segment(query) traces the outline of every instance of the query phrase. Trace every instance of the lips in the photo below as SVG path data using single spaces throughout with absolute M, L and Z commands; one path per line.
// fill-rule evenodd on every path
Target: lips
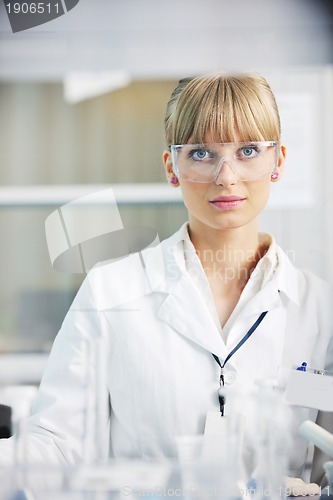
M 239 206 L 245 201 L 245 198 L 239 196 L 231 195 L 229 196 L 221 196 L 217 197 L 210 201 L 211 205 L 220 210 L 230 210 Z
M 245 198 L 237 196 L 229 195 L 231 196 L 220 196 L 211 200 L 211 203 L 220 202 L 230 202 L 244 200 Z

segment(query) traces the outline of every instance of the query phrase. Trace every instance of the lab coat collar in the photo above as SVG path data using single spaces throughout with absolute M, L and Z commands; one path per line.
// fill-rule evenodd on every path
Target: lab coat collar
M 124 259 L 97 267 L 88 274 L 88 284 L 92 289 L 96 302 L 97 310 L 126 307 L 134 300 L 144 295 L 159 292 L 177 296 L 180 289 L 184 295 L 195 287 L 187 273 L 182 241 L 187 233 L 186 223 L 179 230 L 166 240 L 152 248 L 148 248 L 137 254 L 133 254 Z M 255 302 L 261 310 L 264 305 L 271 308 L 281 306 L 281 302 L 278 292 L 282 292 L 290 299 L 297 303 L 300 302 L 300 288 L 299 283 L 302 276 L 295 268 L 288 258 L 276 244 L 272 237 L 272 251 L 276 252 L 278 262 L 273 277 L 256 296 Z M 203 301 L 198 290 L 196 290 L 196 297 L 191 297 L 196 303 L 200 300 L 202 306 Z M 179 299 L 179 304 L 184 304 L 185 298 L 183 294 Z M 207 317 L 214 324 L 207 309 Z M 189 303 L 190 310 L 196 310 Z M 168 298 L 166 305 L 172 301 Z M 251 307 L 247 312 L 251 313 Z
M 210 313 L 199 291 L 194 285 L 189 276 L 183 273 L 164 301 L 158 311 L 158 317 L 170 325 L 183 335 L 203 348 L 217 355 L 218 357 L 225 358 L 227 353 L 225 345 Z
M 284 306 L 285 300 L 290 300 L 299 306 L 301 301 L 302 285 L 304 278 L 302 274 L 293 265 L 289 259 L 272 238 L 272 244 L 277 257 L 277 264 L 269 280 L 263 279 L 261 288 L 256 294 L 244 307 L 242 314 L 244 316 L 249 316 L 253 314 L 259 314 L 264 311 L 268 311 Z
M 305 284 L 305 279 L 303 275 L 293 264 L 288 257 L 278 245 L 276 245 L 276 251 L 278 259 L 278 264 L 275 277 L 277 285 L 279 291 L 284 293 L 289 299 L 298 305 L 301 303 L 301 298 L 302 290 Z
M 187 228 L 185 223 L 180 230 L 162 244 L 164 248 L 166 277 L 164 288 L 160 287 L 158 291 L 163 291 L 169 293 L 158 311 L 158 317 L 169 324 L 180 333 L 203 348 L 215 354 L 223 359 L 228 354 L 225 344 L 203 297 L 193 280 L 187 272 L 184 250 L 190 251 Z M 267 260 L 273 260 L 268 265 L 266 262 L 266 268 L 273 272 L 273 277 L 242 310 L 242 317 L 247 318 L 251 317 L 250 321 L 264 311 L 282 307 L 277 278 L 272 270 L 274 258 L 268 256 Z M 187 311 L 186 316 L 183 311 Z M 195 258 L 195 255 L 189 257 Z
M 166 279 L 154 291 L 167 293 L 166 297 L 158 311 L 158 318 L 170 325 L 177 331 L 190 340 L 203 348 L 215 354 L 219 357 L 224 358 L 227 354 L 226 348 L 218 330 L 200 292 L 187 272 L 184 251 L 183 241 L 187 234 L 187 222 L 179 230 L 161 244 L 164 257 Z M 186 311 L 186 317 L 184 317 L 184 311 Z M 196 315 L 196 311 L 201 311 L 197 314 Z M 187 311 L 191 311 L 190 315 Z
M 282 292 L 291 300 L 297 304 L 300 304 L 303 277 L 299 270 L 295 267 L 288 257 L 277 244 L 273 236 L 269 234 L 262 234 L 263 237 L 271 242 L 267 252 L 258 263 L 251 278 L 256 279 L 256 274 L 262 274 L 262 281 L 261 288 L 266 291 L 262 294 L 267 297 L 267 292 L 275 289 L 278 293 Z M 171 269 L 175 270 L 175 264 L 178 268 L 179 276 L 186 271 L 186 263 L 183 252 L 185 242 L 185 249 L 188 253 L 192 244 L 189 237 L 188 230 L 188 224 L 186 221 L 178 231 L 167 240 L 168 244 L 168 252 L 169 260 L 166 266 L 166 270 Z M 275 302 L 271 306 L 281 304 L 280 299 Z M 175 263 L 170 263 L 173 258 Z M 259 296 L 261 295 L 259 290 Z
M 215 353 L 214 349 L 224 349 L 224 344 L 220 338 L 220 334 L 202 297 L 196 296 L 195 301 L 186 303 L 189 292 L 195 290 L 197 295 L 201 295 L 194 284 L 187 274 L 184 253 L 184 246 L 188 250 L 188 235 L 187 226 L 185 223 L 172 237 L 167 240 L 166 248 L 168 252 L 166 260 L 166 271 L 173 270 L 173 279 L 180 280 L 178 285 L 172 286 L 170 280 L 166 280 L 164 284 L 164 290 L 170 294 L 159 311 L 159 317 L 169 323 L 179 331 L 192 340 Z M 274 309 L 283 307 L 285 297 L 299 305 L 301 292 L 300 282 L 303 278 L 301 273 L 296 269 L 286 255 L 278 246 L 272 236 L 268 235 L 271 240 L 271 244 L 266 254 L 259 263 L 261 278 L 261 287 L 252 299 L 247 302 L 241 312 L 242 318 L 258 315 L 264 311 L 270 311 Z M 205 309 L 205 318 L 197 318 L 195 311 Z M 184 319 L 184 310 L 193 311 L 193 315 L 186 318 L 186 325 Z M 202 321 L 202 326 L 198 325 L 198 321 Z M 208 337 L 207 331 L 211 332 Z

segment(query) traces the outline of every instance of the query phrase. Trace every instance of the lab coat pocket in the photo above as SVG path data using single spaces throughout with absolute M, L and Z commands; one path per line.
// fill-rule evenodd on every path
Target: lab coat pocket
M 311 408 L 324 411 L 333 411 L 333 376 L 324 371 L 311 369 L 310 371 L 304 371 L 293 369 L 291 369 L 286 384 L 285 396 L 286 400 L 289 404 Z

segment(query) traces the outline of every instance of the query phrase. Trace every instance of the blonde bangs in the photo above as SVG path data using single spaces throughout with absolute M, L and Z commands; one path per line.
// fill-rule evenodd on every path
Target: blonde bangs
M 267 83 L 261 76 L 229 76 L 217 75 L 197 78 L 190 81 L 181 92 L 172 117 L 169 118 L 169 130 L 166 130 L 168 144 L 182 144 L 189 143 L 251 141 L 280 140 L 280 122 L 275 99 Z

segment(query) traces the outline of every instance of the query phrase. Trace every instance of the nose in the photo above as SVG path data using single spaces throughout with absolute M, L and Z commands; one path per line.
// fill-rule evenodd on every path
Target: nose
M 238 180 L 236 175 L 228 158 L 222 158 L 219 164 L 216 177 L 214 181 L 216 185 L 219 185 L 226 186 L 235 184 Z

